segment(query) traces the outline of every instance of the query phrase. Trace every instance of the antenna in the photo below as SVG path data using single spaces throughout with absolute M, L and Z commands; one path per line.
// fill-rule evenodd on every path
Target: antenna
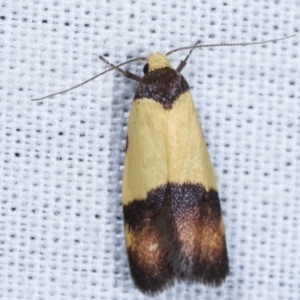
M 224 44 L 211 44 L 195 46 L 183 47 L 169 51 L 164 55 L 168 56 L 178 51 L 185 50 L 200 48 L 216 47 L 231 46 L 242 46 L 253 45 L 264 44 L 268 43 L 275 42 L 291 38 L 295 36 L 295 34 L 287 37 L 286 37 L 275 39 L 265 41 L 255 42 L 240 43 Z
M 222 44 L 216 44 L 198 45 L 201 41 L 197 41 L 194 46 L 184 47 L 178 48 L 170 51 L 165 54 L 167 56 L 179 51 L 186 50 L 190 50 L 190 51 L 185 60 L 180 63 L 178 70 L 181 70 L 185 65 L 187 60 L 193 51 L 197 48 L 220 47 L 227 46 L 243 46 L 263 44 L 280 41 L 285 40 L 291 38 L 295 36 L 295 34 L 290 36 L 286 37 L 269 40 L 265 41 L 255 42 L 240 43 Z M 147 61 L 147 58 L 141 57 L 135 58 L 119 64 L 117 65 L 113 65 L 108 62 L 102 57 L 99 57 L 107 63 L 112 66 L 112 67 L 104 71 L 85 81 L 68 89 L 45 96 L 40 98 L 32 99 L 32 101 L 38 101 L 71 91 L 105 74 L 106 73 L 116 69 L 117 70 L 121 71 L 120 67 L 129 63 L 139 60 Z M 126 71 L 121 70 L 124 75 L 124 71 L 127 75 Z M 134 77 L 133 79 L 137 80 Z M 129 77 L 128 75 L 125 76 Z
M 81 83 L 68 89 L 45 96 L 40 98 L 32 99 L 30 100 L 35 101 L 44 100 L 44 99 L 52 97 L 56 95 L 63 94 L 70 91 L 75 89 L 105 74 L 106 73 L 119 68 L 120 67 L 126 64 L 139 60 L 147 60 L 147 58 L 139 57 L 140 58 L 135 58 L 119 64 L 108 69 Z

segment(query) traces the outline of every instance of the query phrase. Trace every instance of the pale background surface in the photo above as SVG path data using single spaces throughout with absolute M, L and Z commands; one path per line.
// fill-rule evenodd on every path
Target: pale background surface
M 231 272 L 225 284 L 217 289 L 182 282 L 161 295 L 156 299 L 285 299 L 300 299 L 300 185 L 300 58 L 299 54 L 300 0 L 274 1 L 181 1 L 104 1 L 100 0 L 82 1 L 24 1 L 0 0 L 0 191 L 0 299 L 148 299 L 134 288 L 129 272 L 124 242 L 121 200 L 121 186 L 127 117 L 137 84 L 125 78 L 116 72 L 112 72 L 72 92 L 39 102 L 31 102 L 30 99 L 68 88 L 104 70 L 106 66 L 96 56 L 109 53 L 109 60 L 116 63 L 138 56 L 147 56 L 150 51 L 166 52 L 174 48 L 191 45 L 200 38 L 205 44 L 222 42 L 233 43 L 276 38 L 297 33 L 295 38 L 274 44 L 258 46 L 207 49 L 195 51 L 183 73 L 190 85 L 218 178 L 226 229 Z M 138 74 L 142 74 L 142 63 L 134 63 L 128 68 Z M 186 52 L 171 56 L 175 66 L 185 56 Z

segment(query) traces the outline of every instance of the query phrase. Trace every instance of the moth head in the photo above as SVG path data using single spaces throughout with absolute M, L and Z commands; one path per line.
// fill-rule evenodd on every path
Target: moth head
M 148 72 L 154 71 L 154 70 L 163 68 L 167 67 L 171 67 L 171 65 L 167 56 L 161 53 L 151 53 L 148 58 L 148 62 L 144 67 L 144 72 L 145 74 Z

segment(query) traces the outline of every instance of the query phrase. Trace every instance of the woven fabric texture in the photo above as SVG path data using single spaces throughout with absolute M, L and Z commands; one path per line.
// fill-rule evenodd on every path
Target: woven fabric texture
M 81 87 L 65 94 L 41 101 L 33 102 L 29 100 L 72 87 L 105 70 L 107 66 L 97 57 L 104 54 L 112 63 L 120 63 L 134 57 L 146 56 L 152 51 L 166 52 L 175 48 L 192 45 L 198 40 L 205 44 L 249 42 L 278 38 L 299 33 L 294 37 L 284 41 L 262 45 L 206 48 L 194 52 L 182 73 L 189 83 L 218 180 L 221 203 L 225 224 L 231 272 L 225 283 L 216 289 L 199 284 L 179 283 L 154 299 L 252 300 L 281 299 L 300 299 L 300 83 L 300 33 L 300 0 L 272 1 L 204 1 L 174 0 L 170 1 L 38 0 L 30 1 L 0 0 L 0 213 L 0 299 L 58 300 L 79 299 L 150 299 L 135 288 L 130 276 L 124 239 L 121 199 L 121 189 L 127 119 L 137 84 L 115 71 L 108 73 Z M 143 63 L 135 61 L 126 68 L 141 76 Z M 187 53 L 183 51 L 171 56 L 171 62 L 175 67 Z

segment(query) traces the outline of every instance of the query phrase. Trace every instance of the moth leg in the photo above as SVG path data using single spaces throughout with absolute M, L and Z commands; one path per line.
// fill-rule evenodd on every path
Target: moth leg
M 113 67 L 120 72 L 125 76 L 128 78 L 136 81 L 139 82 L 141 81 L 141 77 L 138 76 L 126 70 L 124 70 L 117 66 L 113 64 L 106 60 L 103 56 L 99 56 L 100 59 L 110 66 Z
M 187 61 L 197 45 L 201 43 L 201 42 L 202 41 L 198 40 L 190 51 L 189 53 L 183 61 L 181 60 L 180 64 L 179 65 L 176 70 L 179 72 L 181 72 L 186 65 Z

